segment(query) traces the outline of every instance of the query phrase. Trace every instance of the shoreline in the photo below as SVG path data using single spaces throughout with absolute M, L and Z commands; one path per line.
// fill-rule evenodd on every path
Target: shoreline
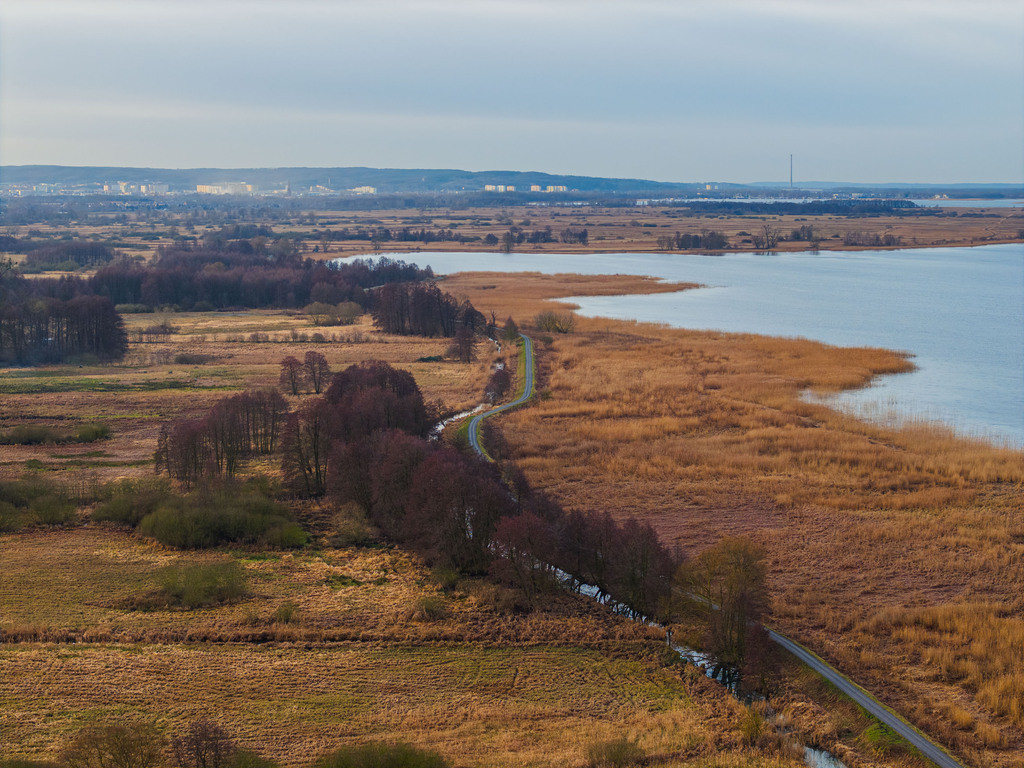
M 724 325 L 717 325 L 724 309 L 722 299 L 712 298 L 687 300 L 686 311 L 674 317 L 667 315 L 682 306 L 671 301 L 652 305 L 636 301 L 641 295 L 671 293 L 716 285 L 705 273 L 695 273 L 692 280 L 685 280 L 686 265 L 645 274 L 653 282 L 638 284 L 636 274 L 620 274 L 617 285 L 609 267 L 606 282 L 598 292 L 584 288 L 594 276 L 569 272 L 573 264 L 556 264 L 546 268 L 567 270 L 556 275 L 537 272 L 533 264 L 523 264 L 520 272 L 508 269 L 516 260 L 514 254 L 481 270 L 479 263 L 442 266 L 445 281 L 451 281 L 454 273 L 466 274 L 466 280 L 493 282 L 498 274 L 508 274 L 511 280 L 550 281 L 558 294 L 549 298 L 561 308 L 578 310 L 582 316 L 667 325 L 680 330 L 751 334 L 773 339 L 811 338 L 834 347 L 876 347 L 918 359 L 918 378 L 906 383 L 888 384 L 877 396 L 878 402 L 835 394 L 827 405 L 876 425 L 886 426 L 930 424 L 951 430 L 956 436 L 973 441 L 984 441 L 997 449 L 1024 450 L 1024 438 L 1014 424 L 997 411 L 993 422 L 983 409 L 971 410 L 964 386 L 976 377 L 967 361 L 957 364 L 967 378 L 953 386 L 935 393 L 937 371 L 952 359 L 936 355 L 934 334 L 913 325 L 908 335 L 887 341 L 878 334 L 886 315 L 849 329 L 835 324 L 815 330 L 810 328 L 781 331 L 779 327 L 815 321 L 821 306 L 789 313 L 771 328 L 759 329 L 752 318 L 791 297 L 768 297 L 764 303 L 741 308 L 741 315 Z M 750 281 L 735 285 L 729 283 L 729 271 L 721 277 L 722 284 L 736 291 L 735 300 L 749 303 Z M 693 325 L 687 319 L 708 310 L 708 325 Z M 888 377 L 858 387 L 858 392 L 883 383 Z M 571 273 L 578 283 L 565 284 L 564 278 Z M 754 254 L 747 254 L 743 264 L 751 264 Z M 593 271 L 600 271 L 603 265 L 587 264 Z M 841 331 L 839 338 L 827 329 L 836 327 Z M 633 265 L 638 275 L 645 265 Z M 830 280 L 842 280 L 843 271 Z M 746 266 L 733 266 L 731 274 Z M 998 376 L 1006 376 L 1000 367 Z
M 333 256 L 326 260 L 362 258 L 378 258 L 384 256 L 401 256 L 436 253 L 455 254 L 461 253 L 488 254 L 500 257 L 541 255 L 556 256 L 612 255 L 616 254 L 682 256 L 692 255 L 717 256 L 745 254 L 766 256 L 847 252 L 851 253 L 908 251 L 947 248 L 977 248 L 1018 244 L 1024 246 L 1024 239 L 1009 238 L 999 240 L 956 243 L 907 243 L 896 245 L 868 245 L 858 246 L 838 244 L 823 245 L 816 249 L 779 247 L 769 250 L 759 250 L 751 248 L 663 250 L 647 248 L 630 249 L 622 245 L 612 248 L 598 248 L 590 247 L 568 250 L 528 249 L 514 250 L 507 253 L 493 250 L 493 248 L 475 247 L 473 243 L 461 244 L 432 243 L 429 249 L 419 247 L 410 249 L 390 248 L 379 251 L 359 251 Z

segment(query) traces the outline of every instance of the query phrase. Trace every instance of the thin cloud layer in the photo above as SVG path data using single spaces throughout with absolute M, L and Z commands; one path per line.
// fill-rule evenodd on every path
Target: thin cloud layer
M 117 2 L 10 0 L 0 9 L 0 150 L 4 164 L 40 163 L 167 166 L 346 165 L 540 169 L 552 172 L 691 180 L 747 181 L 784 178 L 792 151 L 803 178 L 861 181 L 1021 181 L 1024 101 L 1024 10 L 1010 2 L 833 2 L 731 0 L 639 3 L 428 0 L 366 2 Z

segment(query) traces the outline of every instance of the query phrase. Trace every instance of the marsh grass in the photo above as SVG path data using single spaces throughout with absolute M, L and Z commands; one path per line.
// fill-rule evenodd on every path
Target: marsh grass
M 700 684 L 660 668 L 642 647 L 624 642 L 593 650 L 541 645 L 486 647 L 476 644 L 433 643 L 395 647 L 365 643 L 326 647 L 285 644 L 240 646 L 201 644 L 83 644 L 58 648 L 39 645 L 3 646 L 0 655 L 5 671 L 0 687 L 5 706 L 22 714 L 4 733 L 13 749 L 7 756 L 39 759 L 86 724 L 130 711 L 134 716 L 158 719 L 171 733 L 213 710 L 220 725 L 247 747 L 289 766 L 309 765 L 311 756 L 372 741 L 404 742 L 439 753 L 454 764 L 487 768 L 585 768 L 592 743 L 627 737 L 667 766 L 738 766 L 754 764 L 768 768 L 795 768 L 799 763 L 750 752 L 738 743 L 738 704 L 708 694 Z M 44 728 L 36 725 L 49 711 Z
M 539 353 L 539 386 L 551 395 L 500 420 L 506 450 L 535 484 L 569 507 L 640 516 L 654 524 L 663 537 L 694 553 L 726 534 L 745 533 L 767 544 L 778 625 L 819 649 L 873 688 L 889 691 L 891 705 L 910 713 L 920 727 L 967 749 L 981 749 L 978 761 L 1000 763 L 999 746 L 1024 739 L 1024 660 L 1017 616 L 1024 602 L 1016 586 L 1024 582 L 1024 531 L 1018 498 L 1024 478 L 1022 453 L 960 436 L 937 424 L 877 425 L 805 400 L 803 392 L 830 393 L 866 384 L 874 376 L 907 371 L 913 364 L 902 354 L 879 349 L 838 349 L 811 341 L 681 330 L 624 321 L 578 318 L 574 334 L 561 335 Z M 544 296 L 563 297 L 566 290 L 547 280 L 518 275 L 509 279 L 510 298 L 499 310 L 521 318 L 538 315 Z M 499 298 L 498 291 L 476 292 L 477 275 L 454 277 L 473 303 Z M 931 612 L 944 617 L 945 630 L 921 626 Z M 916 707 L 926 696 L 932 706 Z
M 209 606 L 239 602 L 248 592 L 247 579 L 241 566 L 235 561 L 170 566 L 159 574 L 160 591 L 157 597 L 166 599 L 168 605 L 192 609 Z

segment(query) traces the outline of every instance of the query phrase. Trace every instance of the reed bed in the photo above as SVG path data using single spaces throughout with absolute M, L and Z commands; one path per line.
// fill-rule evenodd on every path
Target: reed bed
M 919 422 L 899 427 L 866 422 L 804 399 L 803 392 L 827 393 L 866 384 L 873 376 L 908 371 L 913 363 L 901 353 L 878 349 L 838 349 L 811 341 L 679 330 L 630 322 L 578 318 L 574 334 L 558 335 L 540 346 L 541 393 L 534 406 L 506 416 L 500 425 L 510 453 L 532 481 L 569 507 L 643 516 L 667 539 L 694 553 L 724 535 L 747 534 L 764 543 L 770 553 L 776 622 L 881 692 L 892 705 L 910 712 L 920 726 L 977 752 L 981 764 L 1009 765 L 1024 752 L 1024 654 L 1019 616 L 1024 607 L 1024 517 L 1020 503 L 1024 472 L 1023 453 L 955 435 L 942 425 Z M 527 317 L 542 304 L 545 291 L 555 300 L 566 294 L 556 286 L 516 275 L 525 284 L 507 304 Z M 940 631 L 919 626 L 929 610 L 955 621 L 955 629 Z M 482 301 L 471 286 L 476 277 L 458 277 L 472 301 Z M 933 705 L 922 710 L 916 703 L 925 698 Z

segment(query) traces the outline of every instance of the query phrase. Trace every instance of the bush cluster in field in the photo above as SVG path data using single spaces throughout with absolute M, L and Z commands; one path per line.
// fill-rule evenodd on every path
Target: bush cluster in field
M 165 479 L 123 480 L 73 492 L 45 476 L 31 473 L 18 480 L 0 481 L 0 531 L 15 531 L 29 525 L 66 525 L 77 520 L 76 508 L 80 505 L 98 502 L 92 513 L 92 520 L 113 522 L 130 526 L 168 546 L 184 549 L 205 549 L 227 544 L 254 545 L 275 548 L 291 548 L 305 545 L 309 537 L 293 519 L 289 508 L 275 499 L 276 489 L 264 478 L 254 478 L 244 482 L 212 479 L 186 494 L 177 493 Z
M 18 530 L 27 525 L 64 525 L 75 519 L 75 505 L 69 494 L 45 478 L 29 475 L 19 480 L 9 481 L 0 481 L 0 532 Z
M 98 423 L 86 423 L 78 426 L 70 433 L 62 432 L 43 425 L 18 425 L 0 434 L 0 445 L 27 445 L 77 443 L 89 443 L 108 438 L 110 434 L 109 426 Z
M 182 732 L 168 739 L 154 724 L 147 722 L 113 722 L 89 726 L 81 730 L 67 742 L 55 763 L 24 760 L 0 760 L 0 768 L 156 768 L 172 765 L 182 768 L 277 768 L 278 764 L 238 745 L 223 728 L 208 720 L 198 720 Z M 370 742 L 359 745 L 344 746 L 326 754 L 311 763 L 311 768 L 450 768 L 451 762 L 435 751 L 421 749 L 405 743 Z
M 273 489 L 266 482 L 256 479 L 245 483 L 228 481 L 207 483 L 184 495 L 176 494 L 165 480 L 156 479 L 141 481 L 122 481 L 111 488 L 107 499 L 101 503 L 93 513 L 93 520 L 116 522 L 137 527 L 140 532 L 170 546 L 182 549 L 203 549 L 230 543 L 282 548 L 303 546 L 309 539 L 300 526 L 292 520 L 288 507 L 273 499 Z
M 219 563 L 170 566 L 159 575 L 160 589 L 156 597 L 165 599 L 168 605 L 185 607 L 190 609 L 213 605 L 236 602 L 248 593 L 246 578 L 242 567 L 235 560 Z

